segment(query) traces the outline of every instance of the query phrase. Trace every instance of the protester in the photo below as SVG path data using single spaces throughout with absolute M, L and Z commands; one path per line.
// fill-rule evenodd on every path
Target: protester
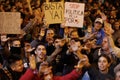
M 55 49 L 54 44 L 53 46 L 54 42 L 55 30 L 52 28 L 48 28 L 46 31 L 45 41 L 46 51 L 47 49 L 47 54 L 48 56 L 52 54 Z
M 113 68 L 112 69 L 110 68 L 111 64 L 111 60 L 110 59 L 107 55 L 103 54 L 102 55 L 98 57 L 98 62 L 97 63 L 98 67 L 97 68 L 93 67 L 92 66 L 93 69 L 90 68 L 88 72 L 89 76 L 90 76 L 90 80 L 114 80 L 114 75 L 113 77 L 114 73 L 112 72 L 111 71 L 111 70 L 114 71 L 112 70 Z
M 104 37 L 103 39 L 102 46 L 101 48 L 96 50 L 93 55 L 93 59 L 95 63 L 96 63 L 96 62 L 98 58 L 101 54 L 105 54 L 105 55 L 109 56 L 109 57 L 111 60 L 111 64 L 117 65 L 115 64 L 120 63 L 118 61 L 118 57 L 114 55 L 116 54 L 113 52 L 111 46 L 110 48 L 109 38 L 108 37 Z
M 115 80 L 120 80 L 120 71 L 117 71 L 115 74 Z
M 120 80 L 120 64 L 118 64 L 114 69 L 115 76 L 115 80 Z
M 70 73 L 66 75 L 62 76 L 54 76 L 52 73 L 51 67 L 47 66 L 49 65 L 44 63 L 46 62 L 42 63 L 41 64 L 39 69 L 41 70 L 39 70 L 40 74 L 39 76 L 42 75 L 44 75 L 40 77 L 36 76 L 35 75 L 32 71 L 33 70 L 28 69 L 26 73 L 19 79 L 21 80 L 25 80 L 23 79 L 28 80 L 33 80 L 31 79 L 40 80 L 44 80 L 42 79 L 46 80 L 50 79 L 48 80 L 64 80 L 62 79 L 69 80 L 77 80 L 77 78 L 83 73 L 81 71 L 83 66 L 85 65 L 84 61 L 80 60 L 82 61 L 79 61 L 77 65 L 75 70 L 74 70 Z M 27 77 L 28 76 L 30 77 Z
M 24 69 L 23 64 L 22 58 L 18 55 L 14 54 L 10 55 L 7 61 L 9 63 L 7 64 L 6 65 L 4 68 L 0 69 L 0 80 L 19 80 L 19 79 L 23 73 L 24 70 L 22 69 Z
M 116 21 L 113 26 L 114 33 L 112 34 L 113 36 L 114 43 L 119 36 L 120 34 L 120 23 L 117 21 Z

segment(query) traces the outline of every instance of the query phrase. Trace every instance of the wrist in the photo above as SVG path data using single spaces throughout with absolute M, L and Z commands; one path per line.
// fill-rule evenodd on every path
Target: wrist
M 82 72 L 82 68 L 78 68 L 77 67 L 76 72 L 81 73 Z

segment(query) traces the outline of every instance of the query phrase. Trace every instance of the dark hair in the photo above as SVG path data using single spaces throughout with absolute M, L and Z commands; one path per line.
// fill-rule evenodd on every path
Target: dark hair
M 10 40 L 12 46 L 14 45 L 12 44 L 16 41 L 20 41 L 20 47 L 23 47 L 24 46 L 22 41 L 18 38 L 14 38 Z
M 47 28 L 47 32 L 49 30 L 53 30 L 54 34 L 55 33 L 55 29 L 53 28 Z
M 98 59 L 97 63 L 101 57 L 103 57 L 107 59 L 108 63 L 111 63 L 111 60 L 109 56 L 105 54 L 101 54 L 98 58 Z
M 46 46 L 44 45 L 46 44 L 41 42 L 39 43 L 35 46 L 35 49 L 34 52 L 38 47 L 40 45 Z M 46 47 L 45 46 L 45 48 L 46 48 Z
M 73 40 L 77 42 L 79 42 L 77 41 L 81 42 L 79 38 L 71 38 L 71 40 Z
M 53 39 L 54 37 L 54 40 L 58 39 L 62 39 L 64 38 L 60 35 L 54 35 Z
M 22 60 L 21 56 L 16 54 L 12 54 L 8 57 L 7 61 L 9 65 L 11 65 L 15 63 L 17 61 Z
M 119 23 L 120 24 L 118 20 L 114 22 L 112 27 L 115 31 L 115 23 Z M 119 24 L 119 28 L 120 30 L 120 26 Z
M 10 41 L 12 41 L 12 45 L 14 41 L 20 41 L 20 42 L 22 41 L 18 38 L 15 38 Z
M 118 48 L 119 46 L 119 42 L 118 41 L 120 38 L 119 36 L 115 41 L 115 44 Z
M 73 32 L 77 32 L 78 34 L 78 30 L 73 30 L 70 32 L 70 36 L 71 36 Z

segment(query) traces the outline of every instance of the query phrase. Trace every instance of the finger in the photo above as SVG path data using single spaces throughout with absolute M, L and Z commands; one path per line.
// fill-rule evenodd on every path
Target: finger
M 29 52 L 30 52 L 34 50 L 36 48 L 30 48 L 26 51 Z
M 41 66 L 48 66 L 48 62 L 45 61 L 41 63 Z
M 29 58 L 30 63 L 30 67 L 31 69 L 35 69 L 36 67 L 35 56 L 33 55 L 32 54 Z
M 35 57 L 36 56 L 32 55 L 30 56 L 29 57 L 29 61 L 31 62 L 35 61 Z
M 82 65 L 77 65 L 75 66 L 74 67 L 74 68 L 79 69 L 80 69 L 84 66 Z

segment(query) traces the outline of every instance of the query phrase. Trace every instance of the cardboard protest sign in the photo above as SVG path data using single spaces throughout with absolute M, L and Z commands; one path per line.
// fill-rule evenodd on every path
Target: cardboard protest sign
M 84 13 L 85 4 L 83 3 L 76 3 L 70 2 L 66 2 L 65 5 L 65 15 L 64 13 L 65 17 L 65 26 L 78 27 L 83 27 Z
M 64 18 L 64 14 L 63 16 L 64 12 L 64 7 L 63 2 L 48 2 L 44 3 L 44 5 L 45 19 L 47 24 L 61 23 L 62 23 Z
M 21 24 L 20 19 L 20 13 L 16 12 L 0 12 L 0 34 L 20 34 L 20 22 Z

